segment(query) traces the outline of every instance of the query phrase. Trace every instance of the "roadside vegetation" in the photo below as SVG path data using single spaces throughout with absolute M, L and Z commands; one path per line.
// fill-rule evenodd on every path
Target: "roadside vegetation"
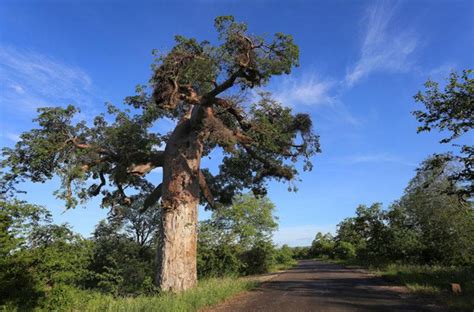
M 461 74 L 452 72 L 442 92 L 437 82 L 428 80 L 425 84 L 426 91 L 415 94 L 415 100 L 424 105 L 424 109 L 412 112 L 420 124 L 418 132 L 428 132 L 435 129 L 439 130 L 444 136 L 440 143 L 445 144 L 461 138 L 461 142 L 452 145 L 459 151 L 432 155 L 420 164 L 413 179 L 409 183 L 402 197 L 384 210 L 381 203 L 375 203 L 369 206 L 360 205 L 357 209 L 354 217 L 347 218 L 338 225 L 336 235 L 317 233 L 309 252 L 309 256 L 326 259 L 347 265 L 354 264 L 368 268 L 378 275 L 397 284 L 406 286 L 413 292 L 424 295 L 430 295 L 439 302 L 447 305 L 453 310 L 473 311 L 474 305 L 474 211 L 473 207 L 474 181 L 474 147 L 463 142 L 461 137 L 471 131 L 474 126 L 474 107 L 473 103 L 474 87 L 473 70 L 464 70 Z M 460 284 L 460 293 L 452 292 L 452 284 Z
M 290 267 L 293 263 L 293 249 L 286 246 L 278 248 L 271 243 L 272 232 L 277 229 L 277 220 L 274 214 L 274 206 L 267 197 L 256 198 L 252 195 L 243 195 L 235 198 L 232 205 L 215 210 L 210 219 L 199 224 L 198 263 L 199 283 L 198 287 L 180 294 L 160 293 L 153 283 L 156 251 L 155 243 L 158 235 L 156 224 L 159 219 L 159 206 L 141 213 L 139 203 L 129 206 L 120 207 L 97 225 L 92 237 L 86 239 L 74 232 L 68 224 L 54 225 L 47 208 L 18 201 L 0 201 L 0 311 L 32 310 L 43 311 L 193 311 L 216 303 L 255 286 L 257 282 L 250 278 L 241 279 L 241 276 L 260 274 Z
M 183 293 L 177 294 L 168 293 L 153 295 L 125 296 L 116 297 L 111 294 L 103 293 L 98 291 L 84 290 L 65 285 L 56 286 L 41 303 L 33 308 L 34 311 L 114 311 L 132 312 L 137 311 L 143 312 L 148 311 L 168 311 L 172 312 L 195 311 L 220 302 L 240 292 L 253 288 L 257 283 L 253 281 L 232 277 L 226 277 L 224 278 L 213 278 L 200 281 L 197 287 Z M 18 306 L 8 304 L 4 306 L 2 311 L 19 311 Z
M 474 211 L 471 203 L 459 197 L 458 186 L 450 178 L 456 169 L 451 162 L 438 155 L 431 157 L 422 163 L 415 177 L 411 180 L 402 197 L 385 210 L 379 202 L 370 206 L 360 205 L 356 210 L 356 215 L 342 221 L 338 226 L 336 235 L 317 233 L 309 252 L 311 257 L 329 259 L 347 265 L 360 265 L 370 269 L 378 275 L 397 284 L 406 286 L 415 293 L 426 295 L 435 295 L 438 301 L 448 303 L 452 309 L 468 309 L 474 307 L 474 231 Z M 461 284 L 462 294 L 451 293 L 451 283 Z

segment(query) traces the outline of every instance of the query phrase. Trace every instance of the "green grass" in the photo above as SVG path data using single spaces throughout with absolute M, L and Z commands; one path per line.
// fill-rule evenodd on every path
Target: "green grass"
M 34 311 L 61 311 L 122 312 L 140 312 L 153 311 L 174 312 L 195 311 L 218 303 L 241 292 L 254 288 L 256 285 L 256 281 L 228 277 L 226 278 L 210 279 L 199 282 L 198 286 L 181 294 L 175 294 L 167 293 L 153 296 L 121 297 L 117 298 L 112 296 L 90 291 L 80 290 L 68 287 L 54 298 L 50 298 L 45 301 L 42 306 L 34 309 Z M 0 311 L 17 311 L 16 307 L 0 307 Z
M 372 268 L 376 275 L 380 276 L 385 279 L 400 285 L 404 285 L 414 293 L 436 297 L 440 303 L 445 303 L 451 310 L 461 310 L 472 311 L 474 308 L 474 268 L 445 267 L 441 266 L 415 265 L 409 265 L 392 264 L 377 268 Z M 458 295 L 452 294 L 450 288 L 450 283 L 459 283 L 462 288 L 462 294 Z
M 284 263 L 276 264 L 271 267 L 270 272 L 276 272 L 286 270 L 291 268 L 297 265 L 298 261 L 297 260 L 293 260 L 287 263 Z

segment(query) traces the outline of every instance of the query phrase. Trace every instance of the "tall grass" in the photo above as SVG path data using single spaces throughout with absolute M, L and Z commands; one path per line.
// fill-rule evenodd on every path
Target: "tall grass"
M 199 282 L 198 286 L 180 294 L 165 293 L 152 296 L 124 297 L 115 297 L 108 295 L 95 292 L 66 287 L 47 298 L 44 303 L 33 310 L 39 312 L 48 311 L 124 312 L 142 312 L 151 311 L 170 312 L 197 311 L 202 308 L 216 304 L 243 291 L 248 290 L 256 286 L 256 282 L 251 280 L 247 280 L 230 277 L 210 279 Z M 11 306 L 0 307 L 0 311 L 17 311 L 18 308 Z
M 456 311 L 461 310 L 469 311 L 474 310 L 474 268 L 470 267 L 449 267 L 443 266 L 390 264 L 384 266 L 372 269 L 377 275 L 382 277 L 397 284 L 405 286 L 415 293 L 422 295 L 428 295 L 435 296 L 439 302 L 447 304 L 449 308 Z M 461 285 L 462 289 L 462 293 L 457 295 L 451 293 L 450 283 L 457 283 Z

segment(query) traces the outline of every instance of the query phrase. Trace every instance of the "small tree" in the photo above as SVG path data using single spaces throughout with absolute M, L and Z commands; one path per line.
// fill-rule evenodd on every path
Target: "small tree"
M 199 226 L 198 247 L 199 270 L 201 275 L 214 276 L 236 273 L 248 274 L 265 272 L 272 263 L 274 249 L 271 239 L 272 234 L 277 228 L 276 218 L 273 214 L 275 206 L 267 197 L 261 197 L 257 198 L 250 194 L 237 196 L 231 205 L 215 210 L 212 215 L 211 219 L 201 222 Z
M 129 233 L 124 230 L 124 225 L 118 222 L 107 222 L 103 220 L 97 225 L 93 235 L 92 240 L 94 244 L 92 261 L 89 268 L 92 273 L 89 286 L 93 288 L 98 288 L 104 291 L 123 295 L 136 293 L 144 291 L 143 286 L 153 275 L 152 263 L 154 262 L 154 249 L 146 241 L 138 240 L 135 232 Z
M 176 45 L 167 53 L 158 56 L 153 66 L 153 75 L 148 86 L 138 86 L 136 95 L 125 98 L 125 102 L 134 108 L 135 115 L 110 106 L 108 111 L 116 120 L 109 124 L 104 115 L 96 116 L 91 127 L 84 122 L 74 123 L 73 118 L 78 110 L 71 106 L 64 108 L 42 108 L 36 121 L 39 127 L 23 134 L 14 149 L 4 149 L 5 165 L 11 170 L 2 179 L 3 194 L 10 192 L 17 182 L 26 179 L 36 182 L 43 182 L 55 176 L 61 177 L 62 187 L 56 194 L 67 201 L 69 208 L 92 196 L 103 195 L 103 206 L 111 207 L 131 203 L 133 193 L 148 194 L 144 207 L 151 207 L 161 197 L 161 213 L 157 283 L 163 290 L 180 291 L 196 285 L 196 258 L 197 208 L 201 197 L 212 207 L 216 201 L 228 204 L 234 195 L 245 189 L 252 189 L 255 194 L 266 194 L 266 182 L 270 179 L 293 181 L 298 177 L 294 162 L 301 158 L 305 160 L 304 169 L 311 169 L 310 157 L 319 151 L 318 137 L 312 131 L 311 118 L 305 114 L 293 115 L 290 109 L 271 99 L 269 93 L 262 93 L 259 100 L 249 104 L 248 95 L 251 89 L 264 86 L 275 75 L 289 74 L 294 66 L 298 65 L 298 49 L 291 36 L 277 32 L 271 40 L 248 33 L 246 24 L 236 22 L 232 16 L 216 17 L 215 24 L 220 44 L 213 46 L 210 42 L 176 36 Z M 201 167 L 201 159 L 217 147 L 222 147 L 224 155 L 219 172 L 215 177 Z M 175 130 L 165 134 L 150 132 L 150 128 L 161 118 L 169 118 L 176 122 Z M 155 186 L 146 180 L 146 175 L 156 167 L 163 167 L 163 182 Z M 87 185 L 88 179 L 95 179 L 98 183 Z M 163 151 L 157 146 L 165 146 Z
M 312 242 L 310 253 L 314 256 L 320 257 L 321 256 L 332 257 L 335 244 L 334 237 L 329 233 L 324 234 L 320 232 L 318 232 L 315 237 L 315 238 Z

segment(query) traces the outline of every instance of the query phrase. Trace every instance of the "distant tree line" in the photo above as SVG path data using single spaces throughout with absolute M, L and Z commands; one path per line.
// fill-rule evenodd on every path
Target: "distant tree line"
M 345 259 L 356 259 L 360 261 L 373 263 L 394 262 L 464 266 L 474 266 L 474 213 L 472 197 L 474 193 L 473 183 L 474 179 L 474 147 L 468 137 L 467 141 L 452 145 L 461 148 L 456 152 L 450 152 L 442 154 L 435 154 L 425 160 L 417 170 L 415 177 L 410 181 L 402 197 L 385 211 L 379 202 L 370 206 L 360 205 L 356 210 L 356 216 L 344 220 L 338 225 L 336 235 L 317 233 L 309 252 L 309 256 L 321 256 Z M 418 132 L 430 131 L 436 129 L 442 132 L 444 136 L 440 143 L 449 143 L 473 131 L 474 125 L 474 85 L 473 70 L 465 70 L 460 74 L 452 72 L 443 90 L 440 90 L 439 83 L 429 80 L 425 83 L 425 90 L 417 93 L 414 97 L 415 101 L 423 104 L 424 108 L 412 113 L 421 124 L 418 128 Z
M 326 257 L 344 259 L 354 259 L 367 264 L 378 264 L 392 262 L 416 264 L 433 264 L 463 266 L 474 265 L 474 211 L 472 207 L 472 202 L 464 200 L 458 196 L 459 187 L 450 178 L 455 172 L 454 164 L 437 155 L 425 160 L 417 171 L 416 175 L 409 183 L 402 197 L 385 210 L 380 203 L 375 203 L 369 206 L 363 205 L 357 207 L 355 216 L 347 218 L 338 224 L 336 235 L 318 233 L 312 243 L 310 250 L 310 256 L 317 257 Z

